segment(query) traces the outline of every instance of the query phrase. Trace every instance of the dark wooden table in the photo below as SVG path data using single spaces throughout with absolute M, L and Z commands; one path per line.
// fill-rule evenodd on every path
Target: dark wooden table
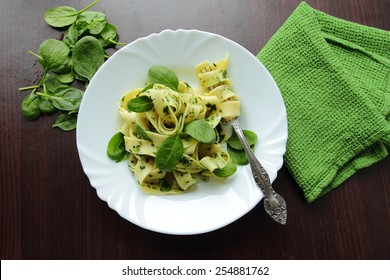
M 54 117 L 45 117 L 33 122 L 24 119 L 21 113 L 21 101 L 26 94 L 18 91 L 19 87 L 36 83 L 42 72 L 34 57 L 27 54 L 28 50 L 36 51 L 42 41 L 48 38 L 60 38 L 62 33 L 51 28 L 42 20 L 43 12 L 48 8 L 59 5 L 69 5 L 80 9 L 88 4 L 91 0 L 73 1 L 58 0 L 52 1 L 5 0 L 0 2 L 0 20 L 1 64 L 0 134 L 1 148 L 0 155 L 1 177 L 0 250 L 2 259 L 390 259 L 390 159 L 387 158 L 371 167 L 361 170 L 335 190 L 312 204 L 305 202 L 302 193 L 285 167 L 280 170 L 273 186 L 287 199 L 289 214 L 287 225 L 281 226 L 272 221 L 265 213 L 261 203 L 239 220 L 223 228 L 207 234 L 190 236 L 173 236 L 151 232 L 138 227 L 123 219 L 99 199 L 82 170 L 77 151 L 75 131 L 67 133 L 51 128 Z M 205 0 L 135 1 L 118 0 L 114 1 L 102 0 L 93 9 L 106 13 L 108 20 L 118 26 L 121 41 L 128 42 L 165 29 L 197 29 L 220 34 L 237 42 L 255 55 L 284 22 L 298 4 L 300 0 L 253 0 L 243 1 L 229 0 L 209 1 Z M 390 6 L 388 0 L 347 0 L 327 1 L 313 0 L 308 2 L 311 6 L 338 17 L 387 30 L 390 29 Z

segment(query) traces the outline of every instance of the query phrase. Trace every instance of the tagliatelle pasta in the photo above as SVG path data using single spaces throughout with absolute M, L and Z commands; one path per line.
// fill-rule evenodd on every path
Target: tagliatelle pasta
M 184 81 L 178 81 L 177 85 L 169 80 L 170 71 L 166 76 L 162 72 L 162 78 L 167 79 L 167 84 L 159 83 L 151 83 L 147 87 L 134 89 L 125 94 L 119 103 L 119 112 L 123 121 L 120 131 L 123 135 L 125 148 L 129 155 L 129 168 L 134 174 L 142 189 L 149 194 L 177 194 L 189 191 L 195 184 L 198 175 L 203 176 L 215 176 L 217 170 L 225 170 L 231 163 L 229 155 L 224 147 L 225 142 L 229 136 L 229 130 L 222 122 L 224 117 L 236 117 L 240 115 L 240 101 L 231 88 L 231 83 L 227 70 L 229 58 L 227 57 L 215 63 L 203 62 L 195 66 L 194 74 L 198 77 L 199 87 L 193 88 Z M 176 150 L 168 150 L 167 161 L 174 157 L 179 156 L 179 160 L 174 167 L 167 170 L 158 166 L 156 156 L 167 139 L 171 139 L 173 144 L 177 144 L 182 150 L 181 155 L 176 155 Z M 129 102 L 137 98 L 150 102 L 152 108 L 139 112 L 129 110 Z M 196 138 L 202 138 L 203 127 L 210 128 L 212 143 L 208 139 L 205 143 Z M 162 162 L 166 159 L 158 159 Z

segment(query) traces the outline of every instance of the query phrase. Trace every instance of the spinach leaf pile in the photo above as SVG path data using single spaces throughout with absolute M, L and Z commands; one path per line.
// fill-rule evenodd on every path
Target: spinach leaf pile
M 107 48 L 124 45 L 118 42 L 117 28 L 113 24 L 107 23 L 106 14 L 88 10 L 100 0 L 96 0 L 78 12 L 74 7 L 64 6 L 59 6 L 48 9 L 44 14 L 44 19 L 47 24 L 62 31 L 67 28 L 62 40 L 50 38 L 42 42 L 36 54 L 32 51 L 27 51 L 36 57 L 43 69 L 42 77 L 36 85 L 19 88 L 20 91 L 32 90 L 22 101 L 22 112 L 25 117 L 30 120 L 38 119 L 41 115 L 60 112 L 52 127 L 57 127 L 64 131 L 69 131 L 76 128 L 78 110 L 84 93 L 82 89 L 76 88 L 76 84 L 86 87 L 96 72 L 109 56 L 106 52 Z

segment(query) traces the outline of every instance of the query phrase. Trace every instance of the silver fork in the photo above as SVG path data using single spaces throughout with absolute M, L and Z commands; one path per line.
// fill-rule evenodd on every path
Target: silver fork
M 287 210 L 286 203 L 283 197 L 276 193 L 271 184 L 270 179 L 268 174 L 262 165 L 256 157 L 252 151 L 246 139 L 240 126 L 237 118 L 225 118 L 224 121 L 231 124 L 239 139 L 243 146 L 248 158 L 252 172 L 253 177 L 256 183 L 260 188 L 264 195 L 264 207 L 266 212 L 277 222 L 283 225 L 286 224 L 287 218 Z
M 221 120 L 222 122 L 231 124 L 241 142 L 248 157 L 252 172 L 252 175 L 256 183 L 260 188 L 264 195 L 264 207 L 266 212 L 277 222 L 283 225 L 286 224 L 287 218 L 287 210 L 286 203 L 283 197 L 276 193 L 271 184 L 270 179 L 268 174 L 262 165 L 256 157 L 252 151 L 240 127 L 237 117 L 226 117 Z M 212 70 L 210 66 L 208 66 L 200 72 L 204 73 Z M 208 88 L 209 92 L 210 91 L 220 84 L 218 84 Z

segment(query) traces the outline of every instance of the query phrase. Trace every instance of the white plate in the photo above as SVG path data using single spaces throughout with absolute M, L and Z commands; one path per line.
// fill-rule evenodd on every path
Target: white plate
M 193 67 L 204 60 L 216 61 L 222 59 L 228 53 L 230 57 L 228 72 L 231 78 L 233 88 L 238 94 L 241 101 L 241 112 L 240 121 L 242 128 L 254 131 L 260 136 L 255 153 L 269 174 L 272 182 L 276 178 L 277 172 L 282 166 L 287 137 L 287 123 L 285 107 L 279 91 L 268 71 L 251 53 L 236 43 L 219 35 L 195 30 L 165 30 L 158 34 L 152 34 L 147 37 L 138 39 L 119 50 L 101 66 L 89 85 L 82 100 L 77 123 L 77 145 L 82 166 L 92 185 L 96 190 L 99 197 L 124 218 L 140 227 L 157 232 L 182 235 L 203 233 L 218 229 L 233 222 L 247 213 L 262 199 L 263 195 L 252 179 L 249 166 L 239 167 L 237 173 L 226 180 L 212 180 L 208 182 L 199 182 L 193 192 L 174 196 L 153 196 L 144 194 L 140 189 L 132 173 L 128 170 L 126 161 L 116 163 L 106 157 L 106 147 L 109 140 L 119 129 L 121 122 L 117 107 L 120 99 L 125 92 L 136 87 L 142 87 L 147 79 L 147 69 L 153 65 L 164 65 L 174 70 L 181 80 L 187 81 L 190 85 L 198 86 Z

